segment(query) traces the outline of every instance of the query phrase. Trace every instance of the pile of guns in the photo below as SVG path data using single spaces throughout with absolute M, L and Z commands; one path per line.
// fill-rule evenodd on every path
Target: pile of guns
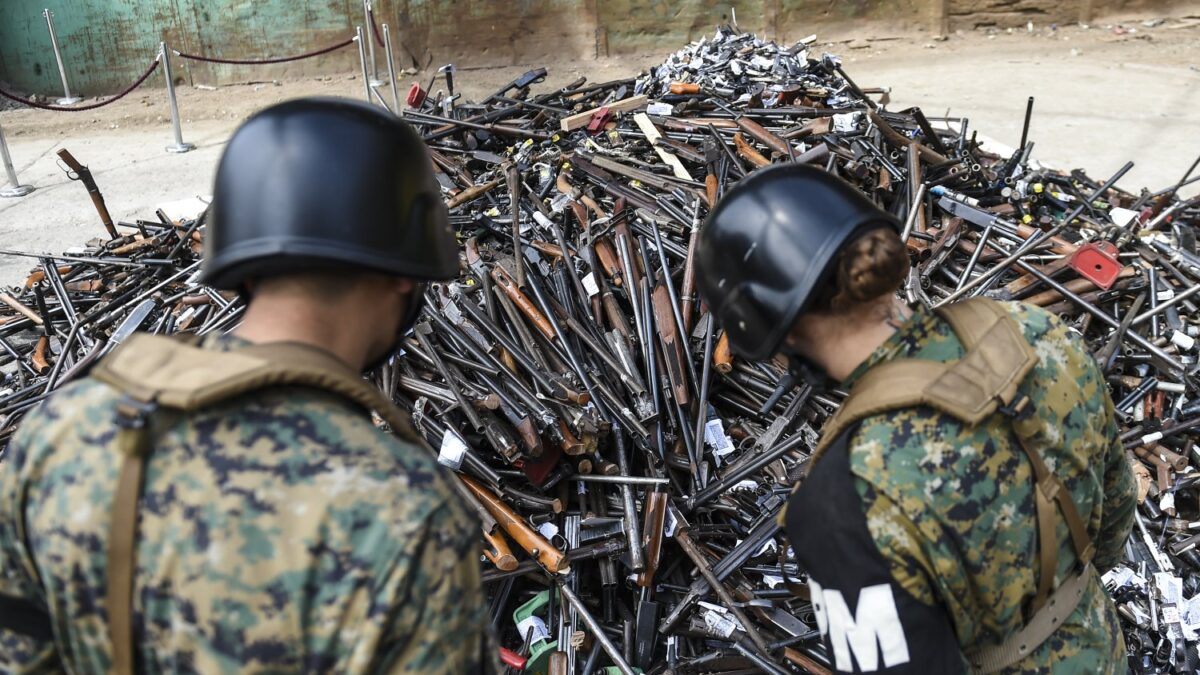
M 442 68 L 445 89 L 413 87 L 403 116 L 424 134 L 461 243 L 461 277 L 425 288 L 427 305 L 399 355 L 372 375 L 379 387 L 407 410 L 483 522 L 483 579 L 504 660 L 512 673 L 823 673 L 829 669 L 815 617 L 776 517 L 843 392 L 814 390 L 777 363 L 736 359 L 696 291 L 693 243 L 708 210 L 732 184 L 758 167 L 785 162 L 811 163 L 844 178 L 901 221 L 913 265 L 903 291 L 910 302 L 932 306 L 980 294 L 1042 305 L 1083 334 L 1106 374 L 1144 498 L 1125 563 L 1104 577 L 1118 604 L 1134 670 L 1154 673 L 1195 663 L 1200 613 L 1200 450 L 1200 394 L 1195 383 L 1200 267 L 1193 228 L 1200 223 L 1200 201 L 1178 196 L 1189 177 L 1164 190 L 1131 192 L 1116 186 L 1131 164 L 1104 181 L 1048 169 L 1032 160 L 1028 109 L 1023 137 L 1015 150 L 998 150 L 972 132 L 966 119 L 926 118 L 919 109 L 886 111 L 887 91 L 859 88 L 834 56 L 810 54 L 811 39 L 786 47 L 723 27 L 637 78 L 592 84 L 583 79 L 548 93 L 532 94 L 546 70 L 532 70 L 476 104 L 454 93 L 453 68 Z M 24 411 L 133 331 L 202 333 L 236 326 L 243 305 L 194 282 L 204 219 L 126 223 L 119 235 L 86 168 L 64 158 L 95 199 L 110 236 L 70 256 L 44 256 L 24 286 L 0 295 L 0 336 L 6 388 L 0 398 L 0 433 L 7 440 Z

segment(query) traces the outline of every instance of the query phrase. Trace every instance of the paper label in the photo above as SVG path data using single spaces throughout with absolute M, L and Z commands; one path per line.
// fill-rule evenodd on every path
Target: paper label
M 559 528 L 552 522 L 547 521 L 547 522 L 541 524 L 538 528 L 538 532 L 547 539 L 551 539 L 559 533 Z
M 1163 603 L 1172 605 L 1179 604 L 1183 598 L 1182 579 L 1169 573 L 1162 572 L 1154 573 L 1154 581 Z
M 461 467 L 463 459 L 466 453 L 467 447 L 463 441 L 448 428 L 443 434 L 438 457 L 438 463 L 453 470 L 457 470 Z
M 729 454 L 735 449 L 731 441 L 725 433 L 722 420 L 718 418 L 707 421 L 704 429 L 705 443 L 711 447 L 715 455 L 722 456 Z
M 1173 299 L 1176 295 L 1173 289 L 1168 288 L 1163 290 L 1159 290 L 1156 294 L 1156 299 L 1161 302 Z
M 535 643 L 549 639 L 549 632 L 544 621 L 539 617 L 535 616 L 531 616 L 519 622 L 516 627 L 523 640 L 532 628 L 533 632 L 531 643 Z
M 1164 606 L 1162 609 L 1162 618 L 1165 623 L 1180 623 L 1181 617 L 1179 609 L 1173 606 Z
M 675 533 L 678 523 L 671 510 L 668 509 L 665 515 L 664 526 L 664 535 L 667 537 L 673 537 Z
M 593 297 L 599 294 L 599 288 L 594 276 L 590 271 L 588 274 L 582 277 L 581 281 L 584 288 L 590 297 Z
M 705 625 L 716 634 L 724 638 L 729 638 L 734 632 L 737 626 L 736 622 L 720 613 L 716 611 L 709 611 L 704 614 Z
M 673 107 L 671 104 L 660 102 L 652 102 L 647 107 L 646 111 L 648 115 L 663 116 L 667 116 L 671 115 L 673 111 Z
M 1159 506 L 1161 510 L 1166 511 L 1175 509 L 1175 495 L 1171 492 L 1167 492 L 1162 495 Z
M 841 133 L 849 133 L 857 130 L 862 116 L 860 112 L 853 112 L 851 113 L 836 114 L 832 116 L 834 131 Z

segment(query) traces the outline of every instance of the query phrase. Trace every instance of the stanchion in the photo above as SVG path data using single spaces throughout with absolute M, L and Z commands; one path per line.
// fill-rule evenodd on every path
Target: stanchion
M 53 13 L 48 8 L 43 10 L 43 15 L 46 20 L 53 50 L 60 76 L 64 92 L 64 96 L 56 101 L 58 105 L 71 105 L 79 102 L 83 99 L 79 97 L 72 96 L 69 85 L 53 21 Z
M 393 104 L 392 111 L 399 115 L 401 109 L 396 77 L 394 60 L 389 28 L 388 23 L 383 23 L 382 29 L 386 62 Z
M 365 35 L 363 28 L 360 26 L 356 26 L 356 39 L 358 46 L 361 67 L 364 84 L 366 100 L 372 103 L 372 87 L 368 71 L 367 62 L 367 51 L 364 42 L 370 40 Z
M 371 0 L 363 0 L 364 20 L 368 28 L 366 32 L 368 53 L 370 68 L 370 72 L 369 85 L 373 87 L 381 86 L 384 83 L 378 79 L 376 60 L 374 37 L 373 33 L 374 29 L 374 23 Z
M 160 57 L 163 63 L 171 115 L 175 143 L 166 147 L 166 151 L 170 153 L 184 153 L 194 149 L 194 145 L 183 141 L 179 114 L 169 53 L 165 42 L 160 42 Z
M 2 127 L 0 127 L 0 160 L 2 160 L 10 186 L 0 189 L 0 197 L 9 198 L 20 197 L 28 194 L 36 189 L 33 186 L 20 184 L 11 158 Z

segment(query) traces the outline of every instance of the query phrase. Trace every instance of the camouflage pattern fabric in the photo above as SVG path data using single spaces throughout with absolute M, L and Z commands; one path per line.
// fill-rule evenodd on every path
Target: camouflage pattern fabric
M 168 414 L 146 468 L 145 489 L 139 505 L 135 615 L 136 654 L 143 672 L 211 672 L 468 673 L 480 670 L 487 619 L 480 588 L 476 522 L 466 511 L 443 471 L 426 451 L 376 430 L 365 412 L 339 397 L 318 390 L 293 388 L 258 391 L 189 415 Z M 108 672 L 112 662 L 105 605 L 106 541 L 120 457 L 114 447 L 116 390 L 87 378 L 63 388 L 25 419 L 0 468 L 0 592 L 32 600 L 50 611 L 55 643 L 42 643 L 0 630 L 0 672 Z M 208 337 L 203 346 L 223 352 L 247 343 L 233 337 Z
M 871 534 L 898 584 L 927 605 L 942 603 L 950 616 L 960 645 L 966 648 L 1000 643 L 1027 621 L 1027 605 L 1036 593 L 1038 554 L 1032 471 L 1011 430 L 1011 422 L 1000 413 L 971 428 L 931 408 L 919 407 L 865 418 L 849 440 L 850 466 Z M 1132 474 L 1119 441 L 1112 402 L 1098 367 L 1075 332 L 1039 308 L 1017 303 L 1004 303 L 1040 359 L 1020 389 L 1030 399 L 1040 428 L 1031 442 L 1072 495 L 1096 545 L 1095 566 L 1103 572 L 1117 563 L 1132 526 L 1135 495 Z M 1098 673 L 1125 672 L 1125 650 L 1115 607 L 1094 575 L 1078 608 L 1047 642 L 1005 672 Z M 842 383 L 849 389 L 869 369 L 893 359 L 914 358 L 945 362 L 961 359 L 965 351 L 948 324 L 929 312 L 919 311 Z M 1057 516 L 1058 564 L 1055 586 L 1075 569 L 1076 560 L 1065 521 Z

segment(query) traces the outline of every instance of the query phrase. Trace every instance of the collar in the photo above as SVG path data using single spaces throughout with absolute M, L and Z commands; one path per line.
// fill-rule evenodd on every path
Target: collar
M 928 335 L 935 329 L 935 314 L 919 305 L 912 313 L 909 318 L 862 362 L 852 372 L 841 384 L 842 389 L 848 390 L 867 372 L 876 366 L 895 359 L 911 357 L 918 351 Z

